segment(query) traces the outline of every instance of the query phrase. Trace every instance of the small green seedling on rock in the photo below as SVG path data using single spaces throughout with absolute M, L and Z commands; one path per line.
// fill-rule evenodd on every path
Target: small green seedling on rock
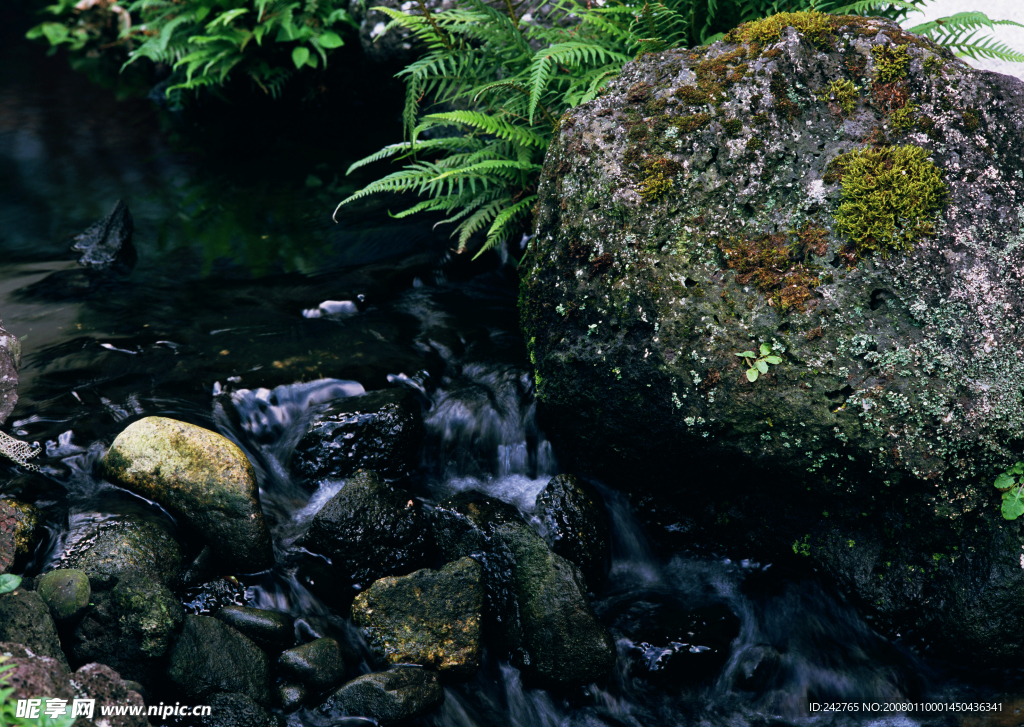
M 1018 461 L 1011 467 L 999 475 L 993 485 L 1002 492 L 1002 501 L 1001 512 L 1003 517 L 1008 520 L 1014 520 L 1024 513 L 1024 470 L 1024 462 Z
M 749 367 L 746 372 L 747 379 L 751 382 L 755 382 L 760 374 L 767 374 L 769 365 L 776 365 L 781 363 L 782 358 L 772 353 L 772 347 L 768 344 L 762 343 L 759 348 L 760 355 L 755 354 L 752 350 L 734 354 L 744 359 L 744 364 Z

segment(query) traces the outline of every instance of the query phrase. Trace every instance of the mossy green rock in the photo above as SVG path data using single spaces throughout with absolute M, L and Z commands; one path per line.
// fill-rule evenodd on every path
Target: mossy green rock
M 815 38 L 783 26 L 756 45 L 742 28 L 706 48 L 647 54 L 628 65 L 602 96 L 565 114 L 546 157 L 539 188 L 537 232 L 523 261 L 520 314 L 536 377 L 538 412 L 565 468 L 654 495 L 653 504 L 684 502 L 678 521 L 659 518 L 666 525 L 694 524 L 681 546 L 703 545 L 742 557 L 775 558 L 827 529 L 851 552 L 868 540 L 854 534 L 867 527 L 875 554 L 853 563 L 830 546 L 810 549 L 894 635 L 910 613 L 916 627 L 930 619 L 939 647 L 976 659 L 1013 659 L 1023 646 L 1024 580 L 1020 578 L 1021 522 L 1002 523 L 994 476 L 1024 456 L 1024 327 L 1024 85 L 1017 79 L 972 69 L 935 44 L 878 18 L 837 17 Z M 982 609 L 983 593 L 1002 593 L 1011 605 L 994 626 Z M 870 174 L 848 154 L 867 147 L 925 151 L 864 154 L 877 168 Z M 966 555 L 989 547 L 1002 528 L 1011 543 L 986 555 L 990 569 Z M 934 554 L 961 573 L 955 580 L 927 577 Z M 881 201 L 864 191 L 874 173 L 890 182 Z M 926 208 L 905 219 L 900 211 L 934 192 Z M 857 97 L 835 97 L 841 80 L 858 86 Z M 956 614 L 926 604 L 976 603 Z M 906 66 L 882 61 L 906 51 Z M 655 195 L 657 174 L 672 185 Z M 915 567 L 888 567 L 904 557 Z M 896 176 L 888 163 L 908 165 Z
M 55 625 L 45 601 L 36 592 L 18 588 L 13 591 L 0 595 L 0 642 L 14 642 L 22 644 L 38 655 L 53 658 L 66 668 L 68 664 L 60 644 Z
M 334 691 L 317 707 L 317 711 L 330 717 L 347 716 L 363 716 L 377 720 L 380 725 L 389 725 L 423 715 L 444 701 L 444 692 L 436 672 L 414 666 L 399 666 L 386 671 L 367 674 L 346 683 Z
M 371 646 L 391 664 L 412 663 L 460 676 L 472 676 L 480 666 L 482 643 L 483 574 L 481 566 L 472 558 L 466 557 L 444 566 L 440 571 L 422 569 L 407 576 L 382 578 L 365 591 L 357 596 L 352 608 L 352 617 L 355 623 L 363 627 Z
M 185 696 L 198 701 L 215 692 L 235 692 L 243 694 L 260 704 L 268 704 L 270 700 L 270 662 L 266 654 L 249 639 L 226 624 L 212 617 L 188 615 L 171 655 L 167 673 L 170 679 Z
M 161 520 L 131 516 L 123 516 L 99 523 L 85 531 L 69 545 L 59 560 L 60 567 L 83 570 L 93 581 L 102 586 L 111 586 L 122 575 L 140 573 L 146 574 L 165 584 L 178 575 L 182 562 L 182 550 L 169 525 Z
M 83 571 L 72 569 L 63 569 L 51 571 L 41 576 L 36 582 L 36 590 L 46 603 L 55 619 L 59 621 L 72 619 L 82 614 L 89 605 L 91 596 L 91 590 L 88 577 Z
M 444 557 L 449 560 L 472 556 L 483 564 L 487 630 L 496 636 L 506 655 L 529 676 L 546 684 L 559 686 L 587 684 L 607 674 L 616 661 L 614 643 L 610 634 L 595 617 L 588 602 L 586 582 L 578 567 L 550 550 L 545 541 L 526 524 L 513 506 L 476 492 L 465 492 L 446 500 L 435 507 L 433 524 L 436 540 Z
M 147 417 L 132 424 L 119 434 L 103 461 L 107 473 L 125 487 L 159 503 L 175 515 L 182 518 L 194 532 L 210 544 L 225 569 L 248 572 L 260 571 L 273 564 L 273 553 L 269 534 L 260 505 L 258 487 L 253 468 L 244 454 L 235 444 L 218 434 L 194 425 L 162 417 Z
M 315 691 L 325 689 L 339 682 L 344 674 L 345 666 L 339 644 L 333 637 L 323 637 L 310 642 L 287 650 L 281 653 L 278 659 L 279 670 L 288 677 L 297 681 Z

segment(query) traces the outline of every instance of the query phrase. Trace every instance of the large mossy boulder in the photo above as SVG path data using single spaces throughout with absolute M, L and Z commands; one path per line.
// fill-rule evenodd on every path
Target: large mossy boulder
M 1001 521 L 995 475 L 1024 457 L 1024 328 L 1024 206 L 1024 85 L 1017 79 L 972 69 L 936 45 L 881 19 L 794 13 L 746 24 L 709 47 L 649 54 L 628 65 L 603 96 L 566 113 L 546 158 L 539 190 L 537 233 L 524 260 L 520 305 L 544 423 L 566 467 L 651 492 L 656 508 L 681 503 L 675 524 L 708 542 L 762 556 L 790 549 L 824 564 L 895 632 L 902 622 L 948 632 L 936 645 L 983 660 L 1010 658 L 1024 647 L 1024 580 L 1020 576 L 1021 526 Z
M 363 628 L 372 647 L 391 664 L 412 663 L 460 676 L 471 676 L 479 669 L 482 649 L 482 614 L 484 594 L 481 566 L 472 558 L 466 557 L 446 565 L 439 571 L 423 569 L 406 576 L 381 578 L 355 599 L 352 610 L 353 621 Z
M 420 502 L 408 493 L 384 483 L 374 472 L 359 471 L 314 516 L 301 543 L 312 551 L 331 557 L 335 573 L 347 583 L 353 583 L 365 588 L 381 577 L 412 572 L 424 564 L 428 532 L 428 523 Z
M 486 629 L 496 637 L 499 652 L 508 657 L 531 678 L 544 684 L 561 686 L 587 684 L 605 675 L 615 663 L 615 645 L 607 629 L 595 618 L 588 600 L 585 579 L 577 566 L 551 551 L 545 541 L 524 522 L 515 507 L 473 491 L 454 496 L 439 504 L 434 511 L 435 538 L 446 561 L 472 556 L 483 565 Z
M 86 573 L 92 582 L 101 587 L 114 585 L 123 575 L 143 573 L 162 583 L 168 583 L 178 575 L 182 565 L 182 550 L 169 524 L 163 520 L 129 515 L 109 519 L 84 529 L 71 540 L 58 560 L 59 567 L 65 569 L 77 569 Z
M 130 425 L 118 435 L 103 461 L 107 473 L 127 488 L 159 503 L 181 519 L 213 549 L 222 567 L 230 571 L 254 572 L 266 569 L 273 564 L 273 552 L 268 529 L 264 521 L 255 473 L 244 453 L 231 441 L 216 433 L 191 424 L 163 417 L 146 417 Z

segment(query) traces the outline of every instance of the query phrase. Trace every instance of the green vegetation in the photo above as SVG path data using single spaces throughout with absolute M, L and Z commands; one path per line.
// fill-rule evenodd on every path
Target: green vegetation
M 875 60 L 876 68 L 876 82 L 889 83 L 898 81 L 905 77 L 910 61 L 907 44 L 897 45 L 898 46 L 878 45 L 872 47 L 872 54 Z
M 884 257 L 893 251 L 910 250 L 915 240 L 933 232 L 933 219 L 940 209 L 947 190 L 942 178 L 942 173 L 928 157 L 928 152 L 917 146 L 883 147 L 858 150 L 842 155 L 829 162 L 825 181 L 839 181 L 842 185 L 842 201 L 835 215 L 838 231 L 848 236 L 861 257 L 877 252 Z
M 835 16 L 814 10 L 796 12 L 782 12 L 741 25 L 731 35 L 734 39 L 765 45 L 779 40 L 784 29 L 788 27 L 793 27 L 814 45 L 823 45 L 832 34 L 837 24 Z
M 851 114 L 856 107 L 859 100 L 859 90 L 861 89 L 848 79 L 841 79 L 831 81 L 828 88 L 819 95 L 820 100 L 834 103 L 847 115 Z
M 276 97 L 287 80 L 299 69 L 326 67 L 330 51 L 343 45 L 342 35 L 355 26 L 343 0 L 187 0 L 135 0 L 122 6 L 106 0 L 91 2 L 61 0 L 45 9 L 56 18 L 30 29 L 26 37 L 47 40 L 53 49 L 64 47 L 80 54 L 121 52 L 127 66 L 143 59 L 170 66 L 173 70 L 167 92 L 222 86 L 232 74 L 247 76 L 258 89 Z
M 18 588 L 21 583 L 22 579 L 20 576 L 9 574 L 0 575 L 0 594 L 4 594 L 13 591 Z
M 749 367 L 746 372 L 747 379 L 752 383 L 756 381 L 760 374 L 767 374 L 769 369 L 769 365 L 776 365 L 782 362 L 781 356 L 773 355 L 772 346 L 763 342 L 759 348 L 759 355 L 752 351 L 747 351 L 735 354 L 743 359 L 745 365 Z
M 1019 461 L 995 478 L 994 486 L 1002 493 L 1001 514 L 1007 520 L 1014 520 L 1024 514 L 1024 462 Z

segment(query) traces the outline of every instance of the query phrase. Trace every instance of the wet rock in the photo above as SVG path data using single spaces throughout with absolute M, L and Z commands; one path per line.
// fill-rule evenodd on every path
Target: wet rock
M 381 391 L 337 400 L 324 411 L 314 417 L 308 432 L 298 444 L 294 454 L 297 470 L 311 482 L 326 479 L 346 478 L 359 469 L 372 470 L 388 480 L 400 477 L 418 466 L 421 448 L 425 434 L 419 402 L 410 391 L 403 389 Z
M 603 501 L 596 489 L 574 475 L 563 474 L 552 478 L 537 498 L 535 514 L 541 523 L 541 534 L 551 547 L 552 551 L 575 564 L 581 569 L 591 590 L 596 591 L 604 582 L 610 555 L 610 525 Z
M 311 550 L 329 556 L 338 574 L 365 587 L 383 576 L 410 572 L 423 564 L 427 542 L 427 521 L 419 501 L 400 490 L 389 487 L 375 473 L 363 471 L 356 474 L 313 518 L 302 544 Z
M 13 700 L 46 697 L 67 700 L 69 708 L 75 698 L 90 698 L 96 700 L 92 719 L 79 718 L 75 723 L 81 727 L 103 724 L 113 727 L 143 727 L 150 724 L 145 716 L 117 715 L 100 718 L 102 707 L 130 705 L 143 707 L 144 703 L 139 694 L 113 670 L 102 664 L 86 664 L 72 674 L 58 660 L 34 654 L 22 644 L 6 642 L 0 644 L 0 653 L 9 657 L 3 664 L 13 666 L 3 677 L 13 689 L 9 698 Z
M 211 713 L 200 718 L 198 724 L 202 727 L 279 727 L 282 723 L 280 719 L 266 710 L 247 695 L 239 693 L 218 693 L 208 698 L 208 703 L 211 708 Z
M 215 616 L 245 635 L 261 647 L 269 651 L 281 650 L 294 644 L 294 619 L 287 614 L 279 612 L 233 605 L 228 605 L 216 612 Z
M 109 665 L 126 678 L 138 681 L 152 688 L 155 680 L 165 667 L 172 640 L 183 622 L 184 612 L 176 596 L 164 585 L 143 573 L 127 573 L 120 576 L 116 584 L 108 590 L 94 591 L 92 597 L 92 607 L 75 627 L 69 639 L 69 652 L 77 663 L 98 661 Z
M 35 589 L 47 605 L 53 617 L 58 621 L 71 620 L 81 615 L 90 604 L 91 590 L 88 577 L 83 571 L 72 569 L 63 569 L 48 572 L 37 579 Z
M 199 703 L 213 692 L 239 692 L 261 704 L 270 702 L 270 663 L 268 657 L 249 639 L 223 622 L 211 617 L 187 615 L 181 634 L 171 654 L 167 675 L 183 694 Z
M 322 690 L 330 687 L 340 681 L 344 674 L 345 666 L 339 644 L 334 638 L 324 637 L 282 652 L 278 660 L 278 666 L 286 676 L 299 682 L 312 690 Z
M 75 237 L 72 249 L 83 253 L 78 264 L 95 269 L 110 270 L 123 274 L 130 273 L 137 260 L 137 253 L 132 243 L 133 219 L 126 203 L 122 200 L 118 200 L 110 214 Z
M 131 516 L 126 516 L 100 523 L 68 546 L 57 563 L 61 568 L 82 570 L 99 586 L 112 585 L 123 574 L 144 573 L 163 583 L 169 582 L 177 575 L 182 563 L 182 551 L 169 526 L 161 520 Z
M 433 525 L 438 545 L 447 561 L 471 555 L 482 563 L 489 625 L 496 632 L 505 651 L 529 676 L 548 684 L 565 685 L 589 683 L 607 673 L 615 662 L 614 644 L 609 633 L 595 618 L 586 596 L 586 584 L 581 572 L 575 565 L 552 552 L 542 538 L 526 525 L 514 507 L 476 492 L 466 492 L 447 499 L 435 508 Z
M 103 461 L 107 473 L 127 488 L 159 503 L 185 522 L 200 537 L 209 544 L 222 568 L 231 571 L 256 572 L 273 564 L 273 553 L 268 530 L 263 518 L 255 474 L 249 461 L 238 447 L 221 435 L 194 425 L 162 417 L 148 417 L 133 423 L 118 435 Z
M 0 425 L 4 422 L 17 403 L 18 370 L 21 359 L 21 346 L 17 337 L 10 333 L 4 328 L 2 320 L 0 318 Z
M 245 588 L 234 576 L 215 579 L 187 589 L 182 598 L 182 603 L 187 613 L 198 615 L 212 615 L 229 606 L 246 606 L 247 602 L 245 592 Z
M 15 511 L 6 501 L 0 499 L 0 574 L 6 573 L 10 569 L 14 562 L 16 550 L 16 531 L 17 523 Z
M 41 535 L 39 510 L 32 505 L 11 499 L 0 499 L 0 574 L 9 571 L 17 560 L 23 562 L 33 553 Z
M 300 684 L 283 683 L 276 686 L 276 700 L 281 709 L 287 712 L 295 711 L 306 699 L 308 693 L 306 687 Z
M 38 655 L 52 658 L 67 668 L 67 660 L 62 650 L 54 622 L 50 615 L 48 607 L 38 593 L 18 588 L 10 592 L 0 595 L 0 641 L 8 641 L 22 644 Z
M 353 620 L 363 628 L 373 648 L 391 664 L 412 663 L 460 676 L 471 676 L 479 669 L 481 654 L 481 630 L 483 599 L 482 568 L 474 559 L 466 557 L 445 566 L 439 571 L 424 569 L 403 577 L 389 577 L 378 580 L 366 591 L 357 596 L 352 609 Z
M 601 99 L 573 108 L 548 151 L 539 191 L 537 234 L 522 277 L 521 310 L 525 338 L 532 343 L 540 412 L 565 467 L 687 503 L 699 537 L 711 533 L 715 547 L 779 555 L 789 548 L 835 574 L 894 636 L 908 617 L 964 659 L 1012 661 L 1024 642 L 1015 624 L 1024 620 L 1024 583 L 1019 576 L 1021 521 L 1002 523 L 993 480 L 1022 456 L 1024 361 L 1020 359 L 1024 290 L 1004 270 L 1024 268 L 1024 213 L 1024 87 L 1019 80 L 970 68 L 939 47 L 884 20 L 836 16 L 823 34 L 792 28 L 736 31 L 704 51 L 667 51 L 630 62 Z M 890 193 L 858 184 L 879 170 L 889 170 Z M 960 604 L 957 616 L 928 604 Z M 944 569 L 963 572 L 955 582 L 937 575 Z M 1007 607 L 994 619 L 992 598 Z M 990 546 L 1007 538 L 1003 552 Z
M 413 666 L 398 666 L 387 671 L 368 674 L 344 684 L 329 695 L 317 708 L 318 713 L 335 718 L 341 716 L 361 716 L 373 718 L 384 726 L 423 715 L 444 701 L 444 692 L 436 672 Z

